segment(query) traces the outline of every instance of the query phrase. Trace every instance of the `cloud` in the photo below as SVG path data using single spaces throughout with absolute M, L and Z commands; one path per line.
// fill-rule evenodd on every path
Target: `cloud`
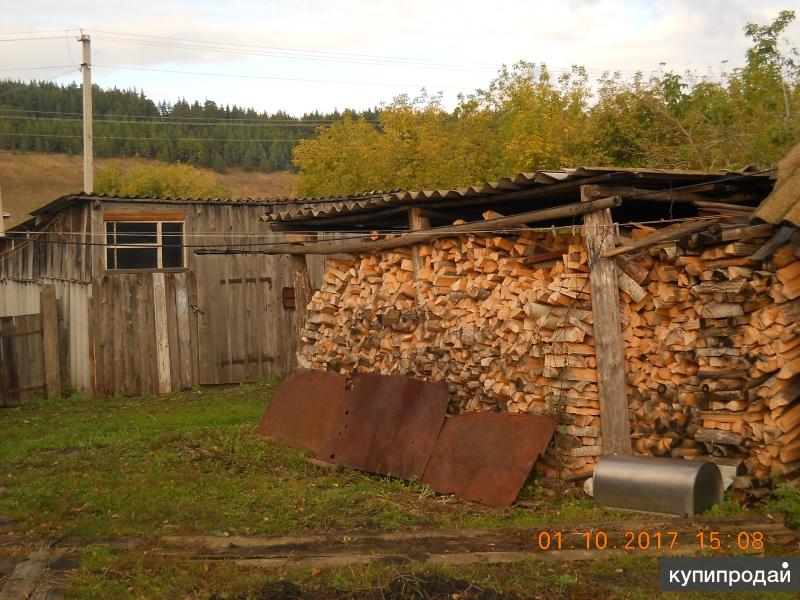
M 225 2 L 141 0 L 135 3 L 77 0 L 67 4 L 45 0 L 18 4 L 4 19 L 0 31 L 85 27 L 92 33 L 95 64 L 282 77 L 286 81 L 177 75 L 157 72 L 97 69 L 97 77 L 103 84 L 134 85 L 162 99 L 205 97 L 268 109 L 285 108 L 293 112 L 351 106 L 367 107 L 413 89 L 399 84 L 426 84 L 430 89 L 446 88 L 445 98 L 453 99 L 457 87 L 467 91 L 487 84 L 499 65 L 523 59 L 546 63 L 555 70 L 575 64 L 587 65 L 593 75 L 604 69 L 654 71 L 662 61 L 673 70 L 718 68 L 723 59 L 740 65 L 748 42 L 741 31 L 746 21 L 769 22 L 784 6 L 786 1 L 704 0 L 656 0 L 646 3 L 633 0 L 568 0 L 556 3 L 505 0 L 448 2 L 425 0 L 400 0 L 390 3 L 361 0 L 242 0 Z M 105 31 L 195 40 L 368 55 L 408 57 L 428 61 L 456 61 L 477 69 L 487 64 L 493 67 L 482 71 L 462 71 L 394 65 L 372 65 L 341 61 L 304 60 L 215 52 L 207 48 L 178 49 L 179 42 L 153 40 L 161 45 L 124 44 Z M 79 48 L 72 31 L 65 39 L 8 44 L 0 54 L 0 69 L 53 65 L 69 65 L 78 60 Z M 301 82 L 288 79 L 312 79 L 375 82 L 375 86 Z M 19 70 L 0 72 L 30 78 L 57 71 Z M 795 22 L 789 33 L 796 41 L 800 28 Z

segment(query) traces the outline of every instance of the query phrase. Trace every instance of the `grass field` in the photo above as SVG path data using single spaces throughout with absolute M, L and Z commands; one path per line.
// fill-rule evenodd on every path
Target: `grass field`
M 346 542 L 368 532 L 450 528 L 530 528 L 557 523 L 602 522 L 627 516 L 603 510 L 587 499 L 550 495 L 530 485 L 522 493 L 529 506 L 495 509 L 436 495 L 421 485 L 349 470 L 333 470 L 310 465 L 303 451 L 257 437 L 253 432 L 276 382 L 189 391 L 160 397 L 88 399 L 78 397 L 44 400 L 0 412 L 0 514 L 5 540 L 71 536 L 86 538 L 80 566 L 71 577 L 66 597 L 77 599 L 90 598 L 318 598 L 648 598 L 657 593 L 657 562 L 653 557 L 625 556 L 593 561 L 549 562 L 462 566 L 373 564 L 320 569 L 304 567 L 265 570 L 239 566 L 233 561 L 155 555 L 143 549 L 106 546 L 100 539 L 127 536 L 154 540 L 162 536 L 190 535 L 237 536 L 333 533 Z
M 417 483 L 369 475 L 353 470 L 337 472 L 314 466 L 305 460 L 305 452 L 255 436 L 252 431 L 262 415 L 273 384 L 263 383 L 211 390 L 178 393 L 160 397 L 48 400 L 1 412 L 4 433 L 0 438 L 0 513 L 18 520 L 18 534 L 100 536 L 186 534 L 277 534 L 345 529 L 395 530 L 413 527 L 446 527 L 525 526 L 578 515 L 587 519 L 611 519 L 616 515 L 599 509 L 587 500 L 542 499 L 540 510 L 494 509 L 435 496 Z M 531 500 L 535 491 L 529 486 L 522 494 Z
M 25 220 L 29 212 L 63 195 L 81 191 L 83 186 L 82 157 L 59 154 L 25 153 L 15 153 L 0 150 L 0 184 L 4 211 L 11 213 L 11 219 L 5 223 L 12 226 Z M 225 174 L 214 174 L 226 188 L 230 189 L 232 197 L 280 197 L 293 195 L 296 176 L 288 172 L 265 173 L 244 171 L 240 169 L 230 169 Z M 141 158 L 97 159 L 94 167 L 98 172 L 109 163 L 119 164 L 123 170 L 148 161 Z

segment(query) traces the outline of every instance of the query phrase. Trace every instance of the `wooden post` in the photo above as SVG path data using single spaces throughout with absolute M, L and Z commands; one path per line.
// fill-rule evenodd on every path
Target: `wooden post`
M 308 310 L 308 304 L 310 303 L 313 291 L 308 270 L 306 255 L 290 255 L 289 259 L 292 266 L 293 278 L 293 283 L 295 298 L 295 322 L 298 344 L 300 339 L 299 332 L 304 328 Z
M 411 247 L 411 254 L 413 273 L 413 282 L 414 286 L 416 303 L 418 307 L 422 304 L 419 286 L 418 274 L 422 267 L 422 260 L 419 253 L 419 246 L 415 245 Z M 409 210 L 409 229 L 412 231 L 425 230 L 430 228 L 430 219 L 422 215 L 422 210 L 418 207 L 414 207 Z
M 0 237 L 5 237 L 5 225 L 4 221 L 5 217 L 5 213 L 2 207 L 2 191 L 0 188 Z
M 601 426 L 604 455 L 628 455 L 632 453 L 626 388 L 625 367 L 619 311 L 620 311 L 616 263 L 611 259 L 602 258 L 605 251 L 614 247 L 614 229 L 610 208 L 584 214 L 584 228 L 590 271 L 591 295 L 597 363 Z M 598 189 L 591 186 L 581 186 L 581 202 L 588 202 L 598 195 Z
M 172 390 L 171 375 L 171 366 L 169 352 L 169 344 L 167 318 L 166 293 L 165 278 L 164 273 L 153 273 L 153 291 L 156 350 L 157 380 L 157 393 L 166 393 Z
M 61 385 L 61 374 L 59 354 L 57 303 L 54 285 L 50 284 L 41 286 L 40 298 L 44 365 L 45 382 L 47 397 L 58 397 L 62 394 Z

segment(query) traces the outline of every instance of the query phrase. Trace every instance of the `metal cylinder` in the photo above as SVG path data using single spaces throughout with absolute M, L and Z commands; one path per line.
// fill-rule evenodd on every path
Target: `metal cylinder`
M 699 462 L 677 459 L 646 457 L 611 456 L 600 459 L 594 473 L 594 499 L 600 504 L 609 508 L 682 516 L 692 516 L 703 512 L 722 501 L 723 495 L 722 477 L 717 465 L 711 462 Z

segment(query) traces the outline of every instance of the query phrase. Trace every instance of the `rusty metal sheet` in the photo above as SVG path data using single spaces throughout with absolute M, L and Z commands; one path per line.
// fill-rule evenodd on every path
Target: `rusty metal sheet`
M 447 418 L 441 431 L 432 455 L 421 481 L 439 493 L 452 493 L 461 498 L 475 501 L 492 506 L 507 506 L 513 503 L 530 472 L 538 456 L 545 450 L 555 431 L 557 424 L 557 417 L 484 412 L 463 414 Z
M 339 417 L 330 438 L 322 447 L 319 458 L 367 471 L 409 479 L 421 477 L 429 459 L 445 417 L 448 400 L 448 389 L 444 382 L 433 383 L 397 375 L 361 374 L 353 377 L 351 390 L 346 393 Z
M 282 441 L 292 446 L 307 448 L 318 454 L 325 440 L 329 438 L 344 404 L 346 382 L 345 378 L 333 372 L 305 370 L 297 370 L 284 380 L 275 390 L 256 432 L 267 437 Z

